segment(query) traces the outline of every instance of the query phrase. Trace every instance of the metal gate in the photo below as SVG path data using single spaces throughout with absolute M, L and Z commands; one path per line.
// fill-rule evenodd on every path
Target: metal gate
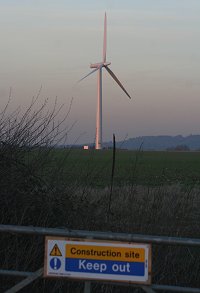
M 49 228 L 26 226 L 4 225 L 0 225 L 0 232 L 3 233 L 22 234 L 26 235 L 47 236 L 54 236 L 74 238 L 90 239 L 101 240 L 105 240 L 133 242 L 156 244 L 169 245 L 177 245 L 189 247 L 196 247 L 200 248 L 200 239 L 184 238 L 173 237 L 132 234 L 121 233 L 101 232 L 91 231 Z M 8 270 L 0 269 L 0 275 L 16 277 L 20 277 L 24 278 L 23 280 L 5 292 L 6 293 L 10 293 L 19 292 L 23 288 L 39 278 L 42 278 L 43 274 L 43 267 L 34 272 Z M 153 284 L 149 286 L 145 285 L 130 284 L 129 282 L 128 286 L 142 288 L 144 292 L 151 293 L 158 291 L 177 292 L 181 292 L 200 293 L 200 288 L 192 288 L 186 287 L 165 285 Z M 93 283 L 98 281 L 85 281 L 84 289 L 84 293 L 92 292 L 92 283 Z M 119 283 L 99 281 L 100 282 L 106 284 L 106 283 L 110 284 L 124 286 L 128 285 L 125 283 Z

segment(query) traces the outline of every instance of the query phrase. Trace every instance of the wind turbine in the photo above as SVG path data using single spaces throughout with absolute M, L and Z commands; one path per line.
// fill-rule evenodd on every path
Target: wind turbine
M 96 132 L 95 149 L 100 150 L 98 149 L 102 149 L 102 70 L 104 67 L 107 71 L 116 82 L 126 94 L 129 98 L 131 98 L 130 96 L 122 84 L 113 72 L 108 66 L 111 65 L 111 62 L 106 62 L 106 53 L 107 33 L 107 17 L 105 12 L 104 23 L 104 29 L 103 50 L 103 58 L 102 62 L 96 63 L 90 65 L 90 68 L 95 68 L 95 69 L 81 79 L 80 78 L 79 82 L 95 72 L 98 71 L 97 88 L 97 104 L 96 125 Z

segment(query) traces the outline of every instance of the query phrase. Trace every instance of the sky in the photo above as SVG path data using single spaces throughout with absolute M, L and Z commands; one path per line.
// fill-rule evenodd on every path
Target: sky
M 47 97 L 51 108 L 56 97 L 60 105 L 64 104 L 63 111 L 67 111 L 73 96 L 72 108 L 66 122 L 66 128 L 74 124 L 68 136 L 68 143 L 84 143 L 95 142 L 95 130 L 97 90 L 97 74 L 95 73 L 80 83 L 76 82 L 90 72 L 90 63 L 100 62 L 102 58 L 104 13 L 107 12 L 107 60 L 111 62 L 110 67 L 122 83 L 131 96 L 130 101 L 106 71 L 103 72 L 103 141 L 111 141 L 114 132 L 118 141 L 128 138 L 146 135 L 180 135 L 200 134 L 200 0 L 194 0 L 78 0 L 0 0 L 0 106 L 2 110 L 7 101 L 11 87 L 11 96 L 10 111 L 20 105 L 25 108 L 42 87 L 40 99 L 41 104 Z

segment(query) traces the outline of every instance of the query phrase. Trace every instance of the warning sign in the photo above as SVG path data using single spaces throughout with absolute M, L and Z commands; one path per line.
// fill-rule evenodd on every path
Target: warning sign
M 57 244 L 56 243 L 50 253 L 50 256 L 62 256 L 62 254 Z
M 46 277 L 61 277 L 83 279 L 90 279 L 100 280 L 130 282 L 134 283 L 147 284 L 151 284 L 151 244 L 135 243 L 124 243 L 112 241 L 101 241 L 88 239 L 85 241 L 82 239 L 75 239 L 52 237 L 46 237 L 44 275 Z

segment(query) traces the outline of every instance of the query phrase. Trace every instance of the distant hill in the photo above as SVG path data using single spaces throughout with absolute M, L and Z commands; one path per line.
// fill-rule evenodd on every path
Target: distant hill
M 173 136 L 167 136 L 162 135 L 158 136 L 143 136 L 127 139 L 129 140 L 121 141 L 117 142 L 116 145 L 117 148 L 133 150 L 139 149 L 141 145 L 142 150 L 157 150 L 155 151 L 164 150 L 172 150 L 181 148 L 191 150 L 200 150 L 200 135 L 193 135 L 185 136 L 185 137 L 181 135 Z M 109 143 L 104 143 L 104 147 L 112 147 L 112 142 L 107 142 Z

